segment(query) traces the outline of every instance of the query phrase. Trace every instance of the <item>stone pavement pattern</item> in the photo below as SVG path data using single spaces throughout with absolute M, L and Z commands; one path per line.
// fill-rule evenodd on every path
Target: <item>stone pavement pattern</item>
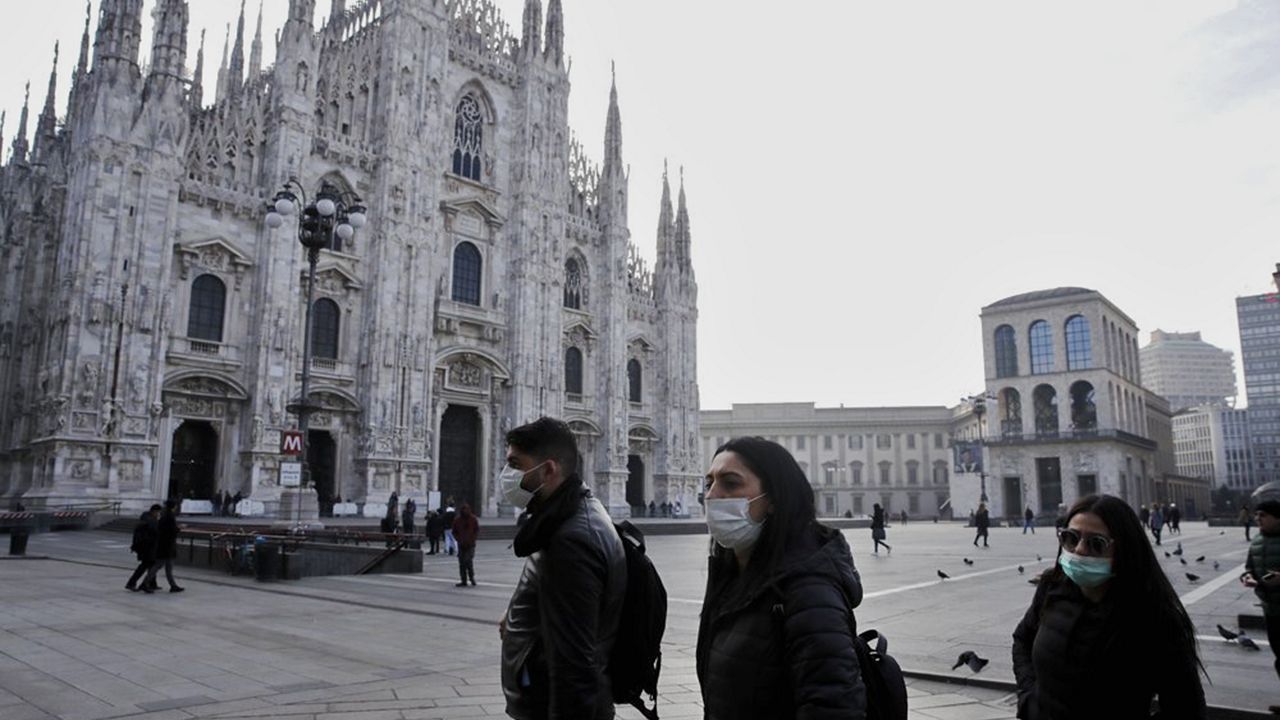
M 0 562 L 0 718 L 213 717 L 303 717 L 410 718 L 502 716 L 503 702 L 497 679 L 497 622 L 520 568 L 503 541 L 482 542 L 477 566 L 480 588 L 455 589 L 455 560 L 430 556 L 424 575 L 315 578 L 293 583 L 258 584 L 246 578 L 178 569 L 188 593 L 145 595 L 125 592 L 128 536 L 110 533 L 68 533 L 33 537 L 31 552 L 77 561 L 15 560 Z M 849 531 L 868 596 L 858 613 L 860 626 L 883 629 L 904 667 L 946 674 L 959 651 L 971 647 L 992 661 L 983 678 L 1012 679 L 1007 638 L 1033 592 L 1015 564 L 1034 572 L 1036 552 L 1052 557 L 1052 535 L 1024 536 L 1008 530 L 993 532 L 993 549 L 975 552 L 967 529 L 948 525 L 915 524 L 890 530 L 891 557 L 867 556 L 865 531 Z M 671 602 L 661 689 L 662 717 L 701 716 L 692 652 L 704 575 L 705 536 L 650 537 L 650 551 L 668 586 Z M 1206 687 L 1212 702 L 1261 709 L 1278 696 L 1269 652 L 1251 653 L 1204 639 L 1200 647 L 1214 684 Z M 916 681 L 913 685 L 912 712 L 918 718 L 1001 718 L 1014 716 L 1008 692 Z M 1204 594 L 1188 606 L 1202 633 L 1218 621 L 1233 627 L 1236 613 L 1252 609 L 1251 596 L 1230 582 L 1206 592 L 1175 576 L 1178 592 Z M 1244 552 L 1243 540 L 1202 527 L 1188 529 L 1183 538 L 1191 557 L 1203 553 L 1220 558 L 1222 573 L 1205 572 L 1199 587 L 1232 570 Z M 939 567 L 956 578 L 943 584 L 932 574 Z M 1180 576 L 1181 565 L 1170 563 L 1170 574 Z M 620 717 L 639 717 L 628 709 Z

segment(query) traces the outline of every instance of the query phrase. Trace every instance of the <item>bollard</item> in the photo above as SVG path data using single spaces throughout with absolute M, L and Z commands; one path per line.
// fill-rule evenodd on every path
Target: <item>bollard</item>
M 12 529 L 11 534 L 9 554 L 12 556 L 21 556 L 25 555 L 29 536 L 28 532 L 23 529 Z

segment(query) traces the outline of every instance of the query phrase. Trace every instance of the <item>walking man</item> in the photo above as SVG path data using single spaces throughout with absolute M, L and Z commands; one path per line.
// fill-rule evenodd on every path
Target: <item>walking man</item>
M 478 521 L 469 504 L 463 503 L 459 515 L 455 519 L 452 529 L 453 534 L 458 546 L 458 556 L 460 580 L 456 587 L 465 587 L 469 579 L 471 586 L 476 586 L 473 563 L 478 535 L 480 529 Z
M 1180 526 L 1181 512 L 1177 507 L 1175 503 L 1170 503 L 1167 515 L 1167 521 L 1169 528 L 1171 534 L 1176 534 L 1180 535 Z
M 1035 515 L 1031 507 L 1027 506 L 1024 513 L 1024 523 L 1022 533 L 1025 535 L 1029 529 L 1033 535 L 1035 533 Z
M 443 520 L 441 514 L 436 511 L 428 511 L 426 522 L 426 532 L 428 537 L 429 545 L 428 555 L 433 555 L 439 553 L 440 547 L 441 537 L 443 533 Z
M 160 504 L 153 504 L 149 510 L 141 514 L 139 521 L 134 530 L 130 549 L 137 557 L 139 564 L 127 582 L 125 588 L 131 591 L 141 590 L 147 593 L 153 593 L 153 588 L 149 587 L 145 578 L 141 588 L 137 584 L 138 580 L 149 574 L 156 561 L 156 554 L 158 534 L 158 521 L 161 509 Z
M 507 433 L 507 463 L 497 478 L 506 501 L 517 508 L 527 508 L 526 519 L 513 541 L 516 556 L 526 558 L 524 569 L 498 630 L 502 639 L 501 676 L 508 716 L 519 719 L 580 720 L 607 720 L 615 717 L 611 683 L 606 668 L 618 630 L 627 580 L 627 566 L 623 546 L 608 514 L 577 474 L 578 449 L 573 433 L 564 422 L 545 417 Z
M 990 519 L 989 512 L 986 507 L 985 503 L 980 503 L 974 518 L 974 523 L 977 530 L 973 543 L 976 548 L 978 545 L 978 539 L 982 540 L 984 548 L 989 547 L 988 542 L 988 538 L 990 523 Z
M 406 535 L 413 536 L 415 529 L 414 518 L 416 511 L 416 504 L 412 498 L 407 498 L 405 502 L 402 517 L 402 525 L 403 531 Z
M 1161 545 L 1161 535 L 1165 521 L 1165 517 L 1162 509 L 1160 503 L 1155 503 L 1152 508 L 1149 522 L 1151 531 L 1157 546 Z
M 173 575 L 173 560 L 176 555 L 176 543 L 180 529 L 176 519 L 176 502 L 171 499 L 165 501 L 163 510 L 157 523 L 156 560 L 148 571 L 145 585 L 154 590 L 159 588 L 155 578 L 163 565 L 167 583 L 172 594 L 184 591 L 182 587 L 178 586 Z
M 1246 570 L 1240 579 L 1245 586 L 1253 588 L 1262 605 L 1269 643 L 1273 653 L 1276 657 L 1275 664 L 1276 672 L 1280 676 L 1280 499 L 1267 499 L 1257 503 L 1255 512 L 1260 536 L 1252 540 L 1247 555 Z M 1276 713 L 1277 707 L 1272 705 L 1272 711 Z
M 457 514 L 454 504 L 454 499 L 451 495 L 446 502 L 446 506 L 441 511 L 445 533 L 445 549 L 447 554 L 451 555 L 455 554 L 457 547 L 456 539 L 452 528 Z

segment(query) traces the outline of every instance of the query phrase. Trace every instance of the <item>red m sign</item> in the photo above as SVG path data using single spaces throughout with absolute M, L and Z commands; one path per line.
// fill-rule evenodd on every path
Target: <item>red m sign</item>
M 302 451 L 302 437 L 301 432 L 292 430 L 287 430 L 282 432 L 281 437 L 281 446 L 280 453 L 286 455 L 301 455 Z

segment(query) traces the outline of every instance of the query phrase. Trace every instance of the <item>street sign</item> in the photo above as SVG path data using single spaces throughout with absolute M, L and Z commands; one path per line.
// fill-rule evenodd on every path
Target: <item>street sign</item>
M 300 431 L 292 430 L 286 430 L 281 432 L 281 446 L 280 453 L 286 455 L 301 455 L 302 451 L 302 436 Z
M 301 462 L 282 462 L 280 465 L 280 483 L 282 487 L 299 487 L 301 484 Z

